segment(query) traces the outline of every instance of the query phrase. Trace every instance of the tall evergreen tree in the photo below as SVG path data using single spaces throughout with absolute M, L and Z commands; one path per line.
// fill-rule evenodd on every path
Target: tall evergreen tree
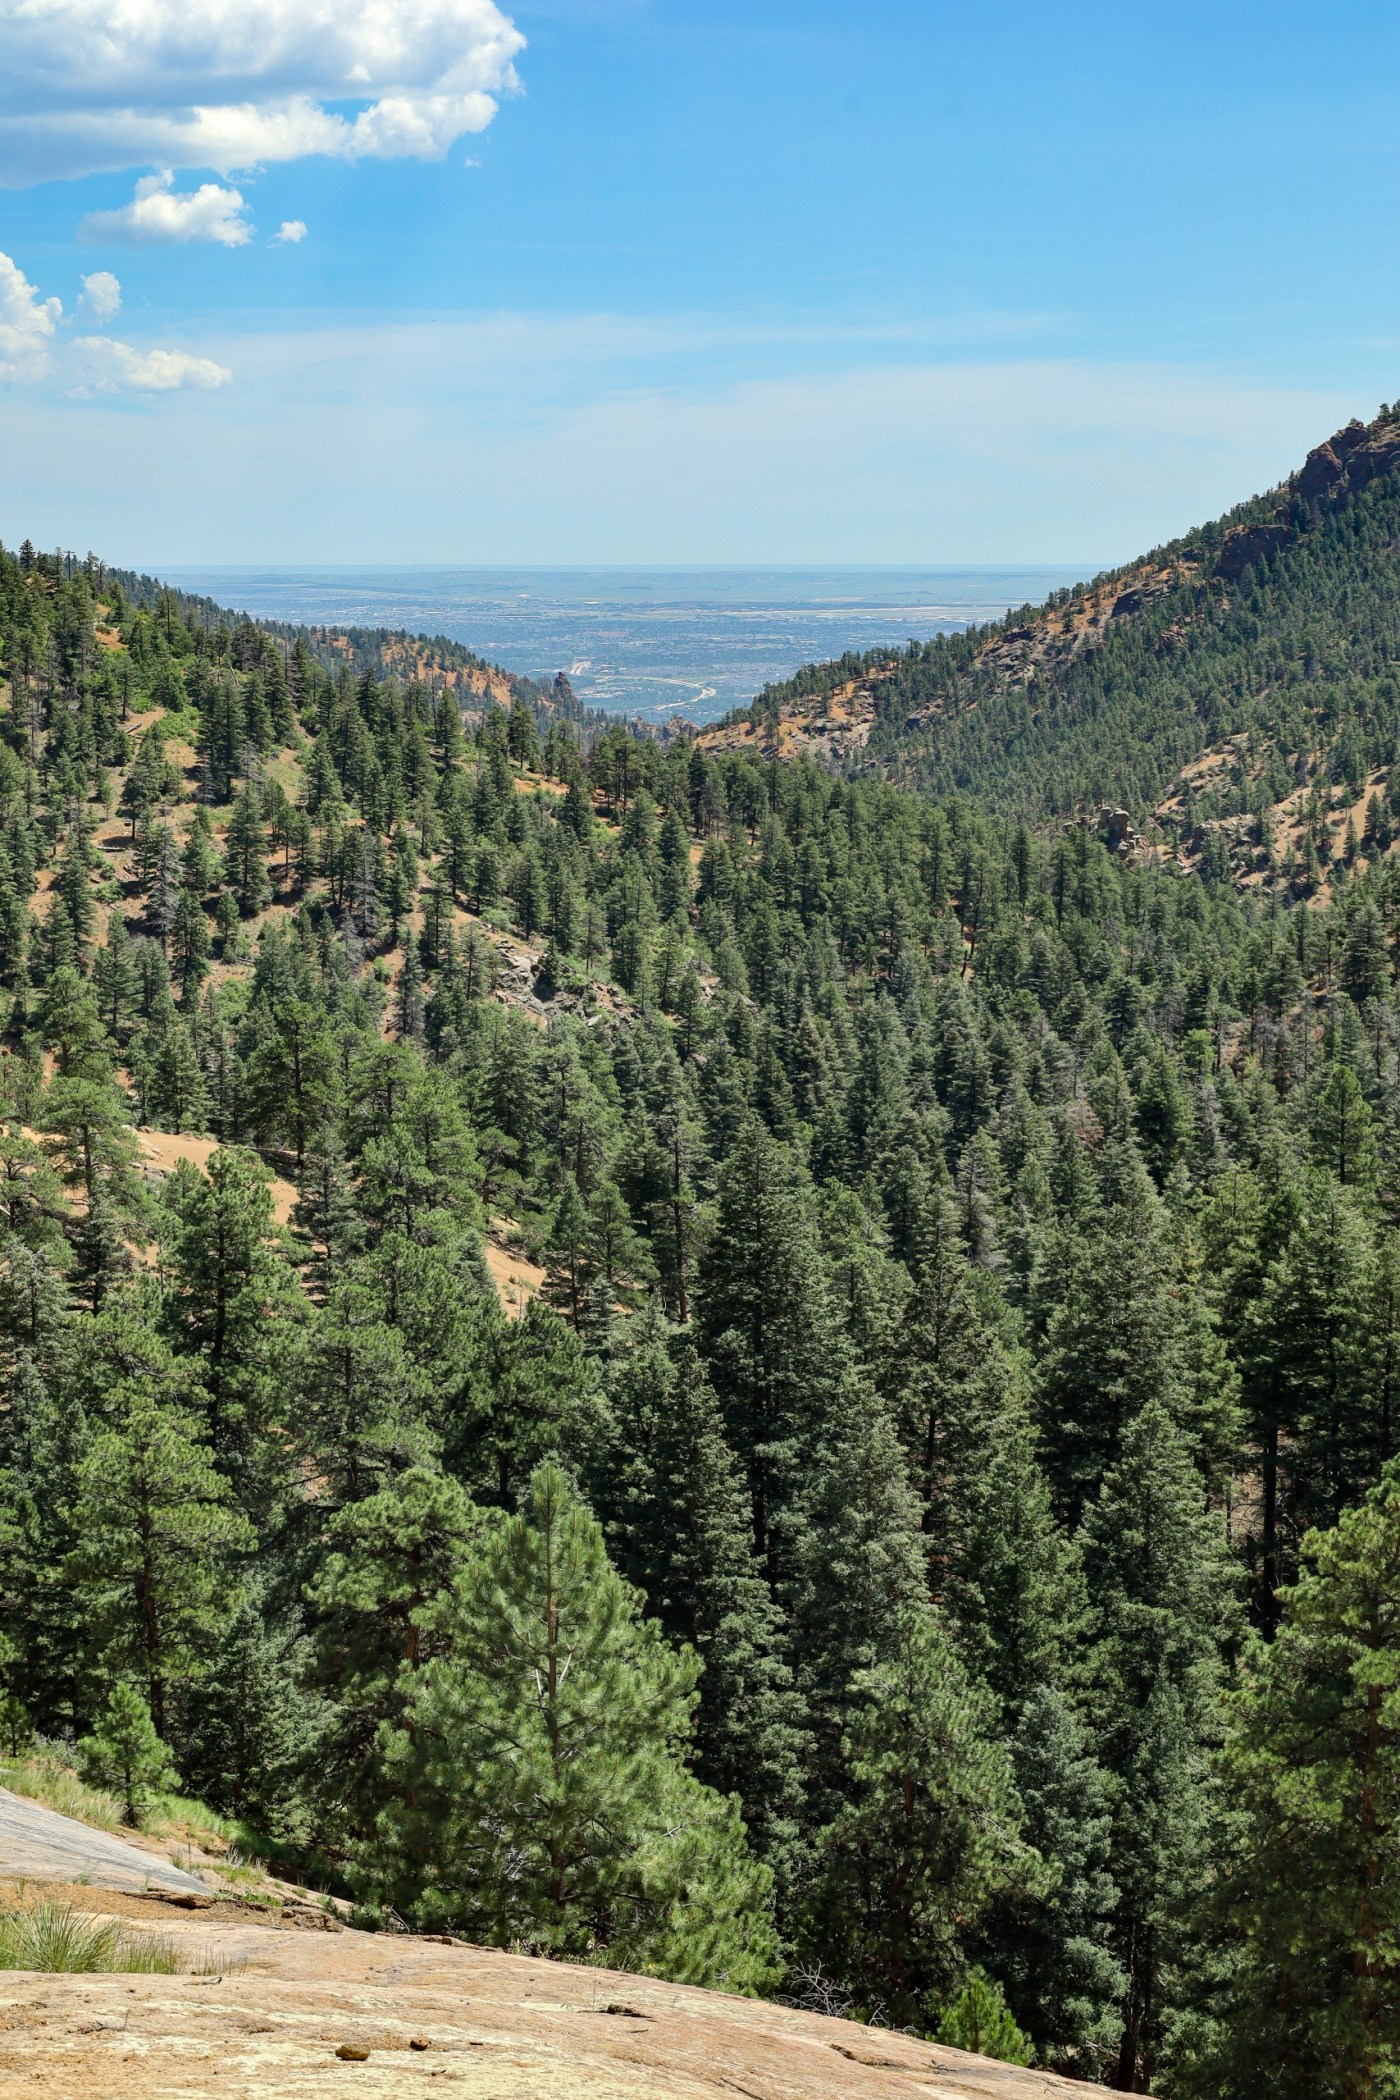
M 463 1582 L 446 1632 L 451 1652 L 424 1672 L 389 1768 L 401 1791 L 380 1820 L 381 1849 L 373 1869 L 402 1911 L 468 1928 L 500 1945 L 523 1942 L 564 1955 L 617 1946 L 641 1964 L 665 1943 L 673 1972 L 750 1987 L 773 1974 L 766 1875 L 743 1861 L 742 1827 L 721 1817 L 716 1800 L 685 1775 L 678 1755 L 687 1738 L 697 1665 L 692 1655 L 672 1652 L 608 1563 L 599 1528 L 556 1469 L 544 1467 L 531 1480 L 527 1511 L 498 1523 Z M 715 1917 L 705 1882 L 724 1890 L 729 1909 Z M 696 1909 L 696 1945 L 687 1948 L 683 1903 Z M 716 1854 L 704 1879 L 694 1873 L 707 1849 Z M 697 1848 L 690 1817 L 711 1842 Z M 403 1777 L 413 1772 L 412 1805 Z
M 1188 1450 L 1163 1401 L 1153 1399 L 1126 1427 L 1119 1456 L 1084 1521 L 1082 1547 L 1095 1619 L 1095 1634 L 1088 1661 L 1089 1711 L 1095 1716 L 1098 1755 L 1108 1780 L 1111 1829 L 1108 1870 L 1117 1891 L 1112 1949 L 1126 1976 L 1118 2057 L 1111 2083 L 1125 2091 L 1151 2090 L 1175 2005 L 1181 2003 L 1189 1905 L 1198 1898 L 1211 1870 L 1210 1752 L 1216 1727 L 1221 1645 L 1231 1628 L 1230 1584 L 1219 1521 L 1209 1512 Z
M 1238 1687 L 1229 1700 L 1221 1769 L 1236 1808 L 1228 1852 L 1209 1915 L 1229 1954 L 1215 2025 L 1188 2072 L 1191 2090 L 1246 2100 L 1340 2100 L 1392 2090 L 1400 2063 L 1400 1885 L 1393 1835 L 1400 1816 L 1400 1484 L 1389 1474 L 1363 1503 L 1343 1513 L 1335 1528 L 1306 1536 L 1300 1580 L 1282 1593 L 1283 1618 L 1273 1643 L 1248 1649 Z

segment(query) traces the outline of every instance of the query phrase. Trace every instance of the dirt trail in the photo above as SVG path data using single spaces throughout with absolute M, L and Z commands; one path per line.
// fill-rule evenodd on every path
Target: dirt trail
M 44 2094 L 62 2100 L 198 2100 L 217 2093 L 280 2100 L 341 2090 L 399 2100 L 448 2092 L 484 2100 L 702 2100 L 878 2100 L 1072 2100 L 1098 2090 L 910 2039 L 780 2007 L 592 1968 L 554 1964 L 471 1947 L 357 1933 L 300 1932 L 198 1919 L 170 1910 L 156 1926 L 186 1952 L 192 1970 L 177 1976 L 0 1976 L 0 2100 Z

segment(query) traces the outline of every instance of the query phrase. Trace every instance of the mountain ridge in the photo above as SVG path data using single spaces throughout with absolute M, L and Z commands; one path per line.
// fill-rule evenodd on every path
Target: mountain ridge
M 1385 405 L 1369 424 L 1354 421 L 1319 444 L 1286 481 L 1119 568 L 962 633 L 804 668 L 701 737 L 706 748 L 821 754 L 846 769 L 975 799 L 1034 819 L 1121 805 L 1139 823 L 1159 817 L 1193 763 L 1241 732 L 1306 764 L 1363 778 L 1390 763 L 1397 725 L 1391 689 L 1376 690 L 1400 655 L 1400 413 Z M 1349 726 L 1368 751 L 1342 750 Z

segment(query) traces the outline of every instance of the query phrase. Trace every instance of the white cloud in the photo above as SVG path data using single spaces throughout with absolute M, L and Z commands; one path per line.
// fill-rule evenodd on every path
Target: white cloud
M 92 336 L 75 339 L 69 350 L 77 382 L 73 391 L 79 394 L 163 393 L 186 389 L 208 391 L 220 389 L 232 379 L 232 371 L 211 360 L 176 351 L 157 349 L 144 352 L 112 338 Z
M 239 190 L 208 182 L 191 192 L 175 193 L 173 172 L 168 169 L 138 180 L 132 202 L 117 210 L 89 214 L 80 225 L 80 237 L 90 242 L 129 245 L 165 245 L 207 240 L 230 248 L 247 244 L 254 229 L 243 215 L 244 200 Z
M 43 377 L 50 367 L 54 334 L 63 309 L 57 297 L 43 300 L 10 257 L 0 252 L 0 383 L 32 381 Z
M 152 393 L 188 389 L 212 390 L 229 383 L 231 370 L 209 359 L 165 349 L 142 350 L 106 336 L 82 336 L 65 346 L 63 365 L 77 393 Z M 60 369 L 55 356 L 55 337 L 63 306 L 57 297 L 43 299 L 10 257 L 0 252 L 0 384 L 38 384 Z M 77 314 L 101 321 L 111 319 L 121 306 L 120 282 L 108 271 L 85 276 Z
M 112 272 L 98 271 L 82 277 L 83 290 L 77 309 L 77 315 L 101 324 L 111 320 L 120 309 L 122 296 L 120 282 Z
M 163 561 L 467 563 L 1074 563 L 1090 570 L 1131 556 L 1284 476 L 1325 433 L 1388 394 L 1390 366 L 1377 354 L 1314 389 L 1224 372 L 1143 363 L 919 354 L 888 363 L 836 330 L 817 371 L 803 323 L 782 343 L 760 327 L 776 368 L 756 379 L 738 326 L 675 315 L 646 322 L 606 314 L 230 335 L 206 348 L 239 376 L 216 405 L 193 393 L 164 396 L 157 417 L 90 402 L 79 416 L 50 397 L 0 404 L 5 506 L 43 543 L 90 543 L 151 568 Z M 105 474 L 92 478 L 95 445 Z
M 0 0 L 0 38 L 6 59 L 0 82 L 0 183 L 12 186 L 146 164 L 231 170 L 318 153 L 342 157 L 441 157 L 462 134 L 484 131 L 496 112 L 496 97 L 517 87 L 512 63 L 525 39 L 493 0 L 209 0 L 197 10 L 178 0 Z M 325 103 L 362 105 L 345 115 Z
M 274 243 L 283 244 L 299 244 L 306 236 L 308 229 L 306 223 L 300 220 L 289 220 L 282 223 L 277 234 L 273 238 Z

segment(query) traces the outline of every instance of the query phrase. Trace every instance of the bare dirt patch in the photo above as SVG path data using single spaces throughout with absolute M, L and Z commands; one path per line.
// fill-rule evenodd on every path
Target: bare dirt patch
M 519 1253 L 509 1249 L 494 1240 L 489 1240 L 485 1249 L 487 1266 L 500 1298 L 502 1306 L 509 1318 L 521 1318 L 530 1301 L 538 1296 L 546 1279 L 546 1271 Z
M 176 1135 L 142 1128 L 136 1132 L 142 1159 L 159 1174 L 168 1174 L 182 1161 L 194 1166 L 201 1172 L 207 1173 L 209 1159 L 219 1147 L 219 1140 L 187 1134 Z M 275 1176 L 272 1182 L 274 1217 L 279 1226 L 288 1224 L 298 1193 L 292 1184 Z

